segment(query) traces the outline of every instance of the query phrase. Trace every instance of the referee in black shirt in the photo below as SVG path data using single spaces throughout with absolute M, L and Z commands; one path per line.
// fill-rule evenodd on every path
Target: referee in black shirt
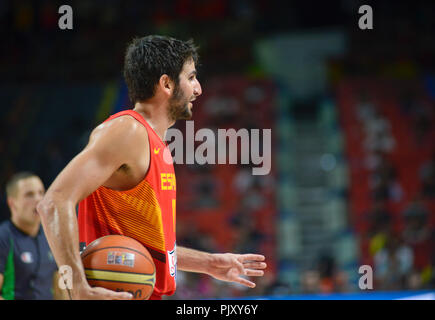
M 7 202 L 11 212 L 11 219 L 0 224 L 0 299 L 17 300 L 21 299 L 30 300 L 36 299 L 41 300 L 62 299 L 64 296 L 58 285 L 57 267 L 44 234 L 43 230 L 40 226 L 40 219 L 35 207 L 43 197 L 45 190 L 42 182 L 38 176 L 29 172 L 21 172 L 13 176 L 6 185 Z

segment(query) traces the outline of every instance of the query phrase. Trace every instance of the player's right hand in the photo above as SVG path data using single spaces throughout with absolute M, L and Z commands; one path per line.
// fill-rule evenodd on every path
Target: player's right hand
M 134 297 L 131 293 L 125 292 L 118 292 L 107 289 L 100 287 L 91 287 L 87 284 L 85 284 L 76 289 L 71 292 L 72 296 L 71 296 L 73 300 L 130 300 Z

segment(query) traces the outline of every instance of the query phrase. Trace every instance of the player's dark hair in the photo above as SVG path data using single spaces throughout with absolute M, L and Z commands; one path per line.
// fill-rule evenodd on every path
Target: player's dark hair
M 38 177 L 37 175 L 32 172 L 28 171 L 23 171 L 15 174 L 9 179 L 6 185 L 6 193 L 7 197 L 15 197 L 17 194 L 17 185 L 19 181 L 32 177 Z
M 195 64 L 197 64 L 198 58 L 197 49 L 192 40 L 184 41 L 178 40 L 170 37 L 153 35 L 133 39 L 126 49 L 123 74 L 127 85 L 130 100 L 133 104 L 139 101 L 143 101 L 150 98 L 154 95 L 156 86 L 161 76 L 165 74 L 178 85 L 179 81 L 179 75 L 185 62 L 192 58 Z

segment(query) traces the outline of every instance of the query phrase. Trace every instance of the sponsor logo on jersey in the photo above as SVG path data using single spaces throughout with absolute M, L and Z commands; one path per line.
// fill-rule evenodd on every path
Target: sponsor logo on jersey
M 176 243 L 174 243 L 174 247 L 173 250 L 169 251 L 167 251 L 168 253 L 168 258 L 169 264 L 168 262 L 169 271 L 170 275 L 176 279 L 177 269 L 177 262 L 176 247 Z

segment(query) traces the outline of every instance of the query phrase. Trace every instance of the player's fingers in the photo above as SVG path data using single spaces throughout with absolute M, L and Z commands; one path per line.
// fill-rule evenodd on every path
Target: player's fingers
M 133 296 L 131 293 L 125 292 L 120 293 L 122 292 L 118 293 L 115 293 L 117 294 L 113 296 L 113 300 L 130 300 L 134 297 Z
M 252 282 L 244 278 L 239 277 L 236 279 L 236 283 L 237 282 L 241 284 L 250 288 L 254 288 L 256 286 L 255 283 Z
M 265 256 L 257 254 L 244 254 L 242 255 L 241 256 L 241 261 L 245 262 L 246 261 L 263 261 L 265 260 Z
M 133 297 L 131 293 L 125 292 L 118 292 L 110 290 L 100 287 L 95 287 L 94 290 L 94 298 L 95 298 L 99 300 L 131 300 Z
M 260 270 L 257 270 L 245 269 L 245 275 L 250 276 L 262 276 L 264 275 L 264 271 Z
M 242 263 L 236 259 L 234 259 L 234 262 L 235 266 L 237 269 L 240 275 L 241 274 L 245 274 L 245 269 Z
M 267 265 L 266 263 L 262 262 L 244 262 L 243 265 L 245 268 L 252 269 L 266 269 Z

